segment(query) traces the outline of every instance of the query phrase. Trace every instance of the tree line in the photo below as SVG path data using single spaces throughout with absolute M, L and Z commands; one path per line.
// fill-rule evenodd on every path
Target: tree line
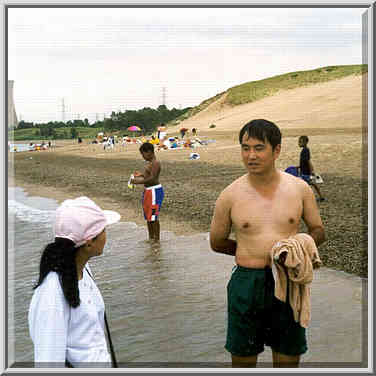
M 127 110 L 123 112 L 112 112 L 109 118 L 90 124 L 88 119 L 80 120 L 78 119 L 65 122 L 61 121 L 52 121 L 45 123 L 37 123 L 22 121 L 19 122 L 17 129 L 35 128 L 41 137 L 59 138 L 55 128 L 71 128 L 70 132 L 65 132 L 62 136 L 65 138 L 77 138 L 77 133 L 76 128 L 80 127 L 95 128 L 103 129 L 104 132 L 112 132 L 122 130 L 125 132 L 128 127 L 135 125 L 142 129 L 144 134 L 150 134 L 156 131 L 158 126 L 162 124 L 167 123 L 177 118 L 187 112 L 191 107 L 180 109 L 174 108 L 170 110 L 164 105 L 161 105 L 156 109 L 148 107 L 138 110 Z

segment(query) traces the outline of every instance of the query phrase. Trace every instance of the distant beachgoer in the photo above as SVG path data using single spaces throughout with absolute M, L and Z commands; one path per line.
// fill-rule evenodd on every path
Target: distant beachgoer
M 274 267 L 288 268 L 291 264 L 287 261 L 293 256 L 284 254 L 275 259 L 272 249 L 287 238 L 293 238 L 298 242 L 304 239 L 313 249 L 325 241 L 325 232 L 313 192 L 302 180 L 277 169 L 275 163 L 281 152 L 281 134 L 279 128 L 272 122 L 262 119 L 255 119 L 244 125 L 239 134 L 242 160 L 247 173 L 234 181 L 222 191 L 216 202 L 210 229 L 210 245 L 213 251 L 235 257 L 235 265 L 227 289 L 228 316 L 226 349 L 231 353 L 233 367 L 255 367 L 260 353 L 264 352 L 264 345 L 270 346 L 272 350 L 273 362 L 274 367 L 298 367 L 301 355 L 307 351 L 306 326 L 297 321 L 289 300 L 277 299 L 275 286 L 278 281 L 274 275 Z M 298 234 L 301 218 L 307 226 L 307 233 Z M 305 254 L 305 244 L 300 244 L 300 253 Z M 229 237 L 233 229 L 235 233 L 235 240 Z M 285 289 L 286 297 L 290 294 Z
M 300 155 L 300 165 L 295 167 L 299 168 L 298 169 L 299 176 L 309 184 L 313 186 L 319 196 L 317 201 L 323 201 L 326 199 L 322 195 L 320 190 L 316 183 L 311 178 L 314 173 L 314 168 L 311 159 L 310 154 L 310 150 L 307 146 L 309 141 L 308 136 L 299 136 L 298 144 L 302 149 Z
M 63 367 L 66 361 L 73 367 L 111 367 L 112 361 L 107 348 L 105 333 L 105 308 L 102 296 L 93 279 L 88 263 L 90 258 L 102 255 L 106 240 L 106 227 L 119 221 L 120 215 L 113 211 L 103 210 L 87 197 L 79 197 L 72 200 L 65 200 L 56 210 L 54 228 L 54 241 L 46 246 L 40 259 L 39 277 L 31 301 L 28 314 L 29 332 L 34 345 L 34 360 L 37 367 Z
M 160 127 L 158 127 L 157 135 L 157 139 L 162 139 L 166 136 L 165 135 L 161 135 L 162 132 L 161 129 L 165 129 L 165 124 L 163 123 L 162 122 Z M 163 133 L 165 133 L 164 131 Z
M 183 129 L 180 129 L 181 138 L 184 139 L 184 137 L 187 131 L 185 128 L 181 128 Z
M 158 218 L 163 200 L 164 196 L 164 191 L 162 186 L 159 182 L 159 177 L 161 170 L 161 164 L 156 158 L 154 151 L 154 147 L 151 143 L 147 142 L 142 144 L 139 150 L 142 156 L 147 163 L 143 173 L 136 171 L 133 173 L 134 177 L 130 182 L 134 184 L 144 184 L 144 189 L 142 198 L 144 217 L 147 222 L 148 231 L 150 240 L 159 242 L 160 238 L 160 224 Z
M 107 141 L 104 145 L 104 149 L 108 148 L 107 147 L 111 149 L 114 149 L 114 146 L 112 137 L 110 137 L 112 136 L 108 137 Z
M 192 136 L 196 136 L 197 134 L 197 129 L 196 128 L 192 128 Z
M 154 145 L 158 145 L 160 141 L 159 141 L 158 137 L 157 139 L 154 135 L 152 135 L 152 139 L 151 139 L 150 143 Z

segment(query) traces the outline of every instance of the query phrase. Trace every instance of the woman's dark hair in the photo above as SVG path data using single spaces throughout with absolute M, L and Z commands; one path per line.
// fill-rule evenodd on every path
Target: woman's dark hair
M 269 121 L 262 119 L 257 119 L 251 121 L 245 125 L 244 125 L 239 134 L 239 143 L 242 144 L 243 137 L 245 133 L 248 135 L 248 138 L 254 138 L 260 140 L 264 142 L 267 141 L 271 144 L 273 151 L 277 145 L 281 144 L 281 133 L 278 127 L 273 123 Z
M 70 306 L 75 307 L 79 306 L 80 302 L 78 284 L 78 279 L 76 265 L 76 257 L 77 249 L 71 240 L 57 237 L 54 242 L 47 245 L 44 250 L 41 257 L 39 279 L 34 289 L 41 285 L 43 281 L 50 271 L 54 271 L 58 273 L 64 295 Z

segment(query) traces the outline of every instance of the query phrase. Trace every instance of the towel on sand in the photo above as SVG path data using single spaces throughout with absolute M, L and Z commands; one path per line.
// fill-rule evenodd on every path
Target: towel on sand
M 311 305 L 310 298 L 310 285 L 313 279 L 313 269 L 320 267 L 322 263 L 319 256 L 317 248 L 313 239 L 309 234 L 301 233 L 275 243 L 271 250 L 272 268 L 275 280 L 275 297 L 286 303 L 287 285 L 289 288 L 289 302 L 294 314 L 295 321 L 300 323 L 302 327 L 307 328 L 310 320 Z M 286 251 L 286 257 L 284 266 L 278 262 L 280 255 Z

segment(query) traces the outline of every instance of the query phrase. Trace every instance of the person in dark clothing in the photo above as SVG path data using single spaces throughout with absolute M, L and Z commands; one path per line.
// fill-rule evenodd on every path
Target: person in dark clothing
M 311 176 L 314 175 L 314 169 L 311 161 L 309 148 L 307 146 L 309 140 L 307 136 L 304 135 L 299 137 L 298 143 L 302 150 L 300 154 L 300 163 L 298 167 L 299 176 L 309 184 L 314 187 L 319 197 L 318 198 L 319 201 L 323 201 L 326 199 L 322 195 L 320 190 L 316 183 L 312 181 Z

